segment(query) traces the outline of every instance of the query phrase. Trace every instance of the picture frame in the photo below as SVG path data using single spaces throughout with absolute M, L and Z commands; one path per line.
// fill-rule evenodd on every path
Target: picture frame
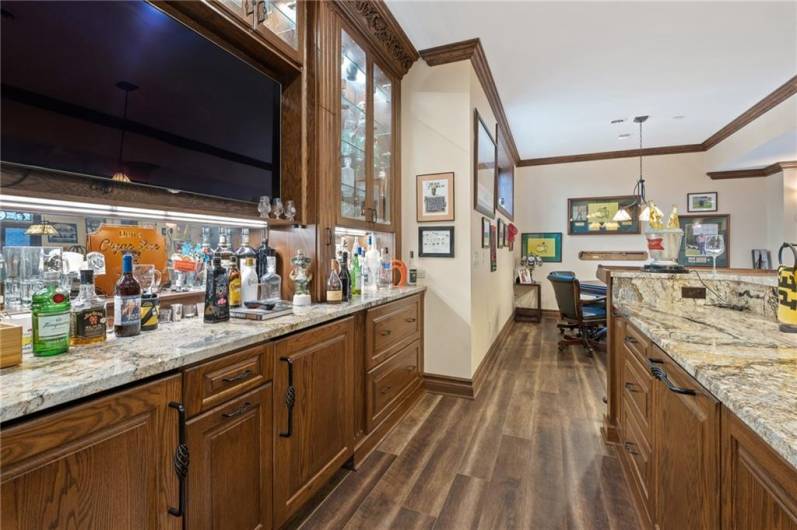
M 520 284 L 525 285 L 529 285 L 533 283 L 532 276 L 528 268 L 524 266 L 520 266 L 522 267 L 518 267 L 518 279 Z
M 490 222 L 490 271 L 494 273 L 497 269 L 497 255 L 496 246 L 497 242 L 496 225 Z
M 684 266 L 692 268 L 698 268 L 702 267 L 711 268 L 713 264 L 712 258 L 704 253 L 700 248 L 702 236 L 714 233 L 723 235 L 725 243 L 725 252 L 717 258 L 717 268 L 730 268 L 731 245 L 730 214 L 715 214 L 713 215 L 683 215 L 679 217 L 680 227 L 684 230 L 684 234 L 678 258 L 678 263 Z
M 507 223 L 503 223 L 502 238 L 502 247 L 507 249 L 508 245 L 508 227 Z
M 78 231 L 76 223 L 53 222 L 52 225 L 58 233 L 58 235 L 51 235 L 47 238 L 49 244 L 78 244 Z
M 697 192 L 695 193 L 687 193 L 687 212 L 718 212 L 718 192 Z
M 497 160 L 496 142 L 487 126 L 476 109 L 474 109 L 474 152 L 473 185 L 474 209 L 491 219 L 495 218 Z
M 636 202 L 637 197 L 633 196 L 619 196 L 576 198 L 569 198 L 567 204 L 567 217 L 568 235 L 578 236 L 583 235 L 608 235 L 641 234 L 641 227 L 639 216 L 639 208 Z M 626 209 L 631 217 L 628 221 L 614 221 L 613 217 L 620 208 Z
M 481 248 L 488 248 L 490 240 L 490 221 L 486 217 L 482 217 L 482 227 Z
M 455 257 L 454 236 L 454 226 L 433 226 L 425 227 L 418 227 L 418 257 L 446 258 L 451 258 Z
M 524 257 L 533 254 L 541 258 L 543 262 L 562 262 L 562 232 L 540 232 L 536 233 L 521 233 L 521 256 Z
M 514 221 L 514 176 L 515 166 L 509 150 L 507 136 L 501 127 L 496 126 L 497 152 L 496 198 L 496 209 L 511 221 Z
M 454 221 L 455 217 L 454 172 L 422 174 L 416 176 L 416 222 Z
M 752 257 L 752 268 L 760 270 L 772 270 L 773 268 L 771 258 L 771 252 L 767 249 L 752 249 L 751 253 Z
M 505 225 L 502 220 L 503 219 L 497 218 L 497 248 L 504 248 L 504 239 Z

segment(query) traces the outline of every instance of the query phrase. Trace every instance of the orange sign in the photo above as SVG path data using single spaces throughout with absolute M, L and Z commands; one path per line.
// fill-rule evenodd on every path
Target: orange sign
M 96 251 L 104 254 L 105 260 L 106 275 L 96 276 L 96 286 L 99 292 L 107 296 L 113 295 L 114 286 L 122 272 L 122 256 L 127 253 L 133 254 L 134 263 L 151 264 L 166 278 L 167 270 L 167 251 L 165 239 L 156 227 L 147 227 L 103 224 L 94 232 L 87 235 L 87 246 L 88 252 Z

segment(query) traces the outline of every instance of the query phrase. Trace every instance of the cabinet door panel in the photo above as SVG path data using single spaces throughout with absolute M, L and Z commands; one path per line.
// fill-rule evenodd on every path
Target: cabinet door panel
M 275 438 L 275 526 L 281 526 L 353 453 L 353 360 L 354 350 L 352 317 L 300 333 L 276 343 L 277 366 L 275 372 Z M 295 395 L 291 419 L 285 397 L 288 392 L 291 371 Z
M 180 400 L 180 376 L 174 376 L 100 398 L 5 429 L 0 433 L 2 478 L 2 527 L 18 530 L 49 528 L 136 529 L 181 528 L 181 519 L 168 514 L 168 507 L 177 507 L 178 486 L 171 460 L 177 445 L 178 414 L 167 403 Z
M 267 529 L 271 527 L 272 513 L 272 384 L 266 384 L 222 406 L 216 408 L 190 421 L 187 428 L 187 436 L 191 459 L 188 495 L 189 502 L 188 525 L 192 530 L 238 530 Z
M 656 484 L 655 498 L 656 512 L 655 522 L 660 530 L 714 530 L 719 528 L 719 402 L 667 357 L 659 366 L 663 368 L 672 384 L 693 391 L 693 395 L 677 393 L 660 381 L 654 383 L 654 412 L 655 418 L 654 441 Z

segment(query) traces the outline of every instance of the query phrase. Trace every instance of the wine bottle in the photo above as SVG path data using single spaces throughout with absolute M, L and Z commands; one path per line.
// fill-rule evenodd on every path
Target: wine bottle
M 332 259 L 330 264 L 331 270 L 326 285 L 326 297 L 327 303 L 332 303 L 336 304 L 342 302 L 343 294 L 341 281 L 336 269 L 337 269 L 338 263 L 336 259 Z
M 342 289 L 342 301 L 347 302 L 351 302 L 352 290 L 352 281 L 348 266 L 348 252 L 344 250 L 341 255 L 339 278 L 340 278 Z
M 138 335 L 141 330 L 141 286 L 133 275 L 133 254 L 124 254 L 122 273 L 115 286 L 114 301 L 114 332 L 117 337 L 128 337 Z

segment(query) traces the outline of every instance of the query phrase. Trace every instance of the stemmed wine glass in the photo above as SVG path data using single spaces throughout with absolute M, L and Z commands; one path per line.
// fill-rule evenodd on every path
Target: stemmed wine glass
M 713 261 L 713 275 L 716 275 L 716 263 L 717 257 L 721 256 L 726 250 L 724 238 L 722 235 L 716 234 L 714 235 L 710 235 L 706 237 L 704 249 L 706 254 L 712 257 Z
M 271 211 L 271 207 L 270 198 L 267 196 L 260 196 L 259 203 L 257 209 L 260 217 L 266 219 Z

